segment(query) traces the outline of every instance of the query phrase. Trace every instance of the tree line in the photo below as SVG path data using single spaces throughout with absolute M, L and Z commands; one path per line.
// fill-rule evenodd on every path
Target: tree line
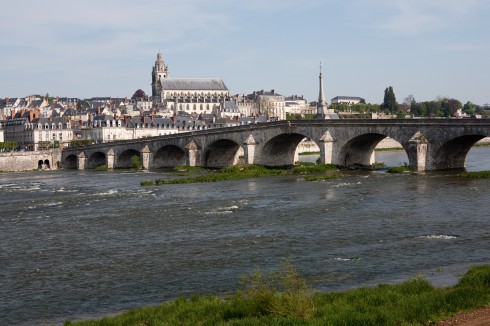
M 362 117 L 367 116 L 372 113 L 381 113 L 391 115 L 395 115 L 399 118 L 403 118 L 408 115 L 412 117 L 455 117 L 460 112 L 468 116 L 482 115 L 484 117 L 490 117 L 490 113 L 483 108 L 469 101 L 463 104 L 457 99 L 445 97 L 439 97 L 432 101 L 417 102 L 412 94 L 407 96 L 401 104 L 397 102 L 392 86 L 388 86 L 385 90 L 382 104 L 370 104 L 362 103 L 350 105 L 346 104 L 332 104 L 328 107 L 339 113 L 347 112 L 356 113 Z

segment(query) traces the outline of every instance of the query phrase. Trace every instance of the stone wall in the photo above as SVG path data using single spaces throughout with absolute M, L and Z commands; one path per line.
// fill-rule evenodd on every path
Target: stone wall
M 61 149 L 52 149 L 54 150 L 42 151 L 14 152 L 4 153 L 0 153 L 0 171 L 5 172 L 14 172 L 38 170 L 56 170 L 59 166 L 59 162 L 61 162 Z M 40 164 L 41 160 L 43 164 Z

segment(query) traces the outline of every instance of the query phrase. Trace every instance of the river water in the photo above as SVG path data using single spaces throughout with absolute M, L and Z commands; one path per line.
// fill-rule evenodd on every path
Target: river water
M 265 271 L 276 270 L 283 259 L 289 260 L 316 289 L 327 291 L 401 281 L 422 274 L 437 285 L 452 285 L 472 264 L 490 264 L 490 195 L 490 180 L 469 180 L 458 178 L 453 172 L 393 175 L 382 172 L 356 172 L 342 179 L 323 182 L 306 182 L 298 176 L 270 177 L 217 183 L 140 187 L 139 181 L 170 177 L 165 172 L 139 172 L 54 171 L 0 174 L 0 283 L 0 325 L 35 325 L 58 324 L 64 321 L 98 317 L 138 306 L 155 304 L 181 296 L 187 297 L 196 294 L 228 295 L 240 287 L 239 278 L 258 267 Z M 490 170 L 490 146 L 471 149 L 467 162 L 467 170 Z M 393 166 L 407 161 L 404 152 L 376 152 L 377 160 Z

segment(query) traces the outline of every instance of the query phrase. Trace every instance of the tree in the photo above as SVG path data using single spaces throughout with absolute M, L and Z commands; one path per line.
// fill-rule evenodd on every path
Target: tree
M 137 89 L 139 90 L 136 90 L 134 94 L 133 94 L 131 98 L 133 99 L 138 98 L 142 98 L 146 97 L 146 96 L 145 92 L 141 89 Z
M 388 113 L 395 114 L 398 110 L 398 105 L 396 101 L 396 99 L 392 86 L 390 86 L 385 89 L 384 96 L 384 98 L 382 106 L 382 110 Z
M 471 102 L 472 101 L 468 101 L 464 104 L 463 108 L 463 112 L 467 114 L 471 115 L 475 114 L 476 109 L 476 105 Z

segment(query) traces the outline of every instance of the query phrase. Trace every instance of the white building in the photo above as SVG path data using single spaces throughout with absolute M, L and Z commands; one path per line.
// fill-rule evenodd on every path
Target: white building
M 331 99 L 331 101 L 332 104 L 344 104 L 353 105 L 363 103 L 365 103 L 365 99 L 360 97 L 344 96 L 337 96 Z

